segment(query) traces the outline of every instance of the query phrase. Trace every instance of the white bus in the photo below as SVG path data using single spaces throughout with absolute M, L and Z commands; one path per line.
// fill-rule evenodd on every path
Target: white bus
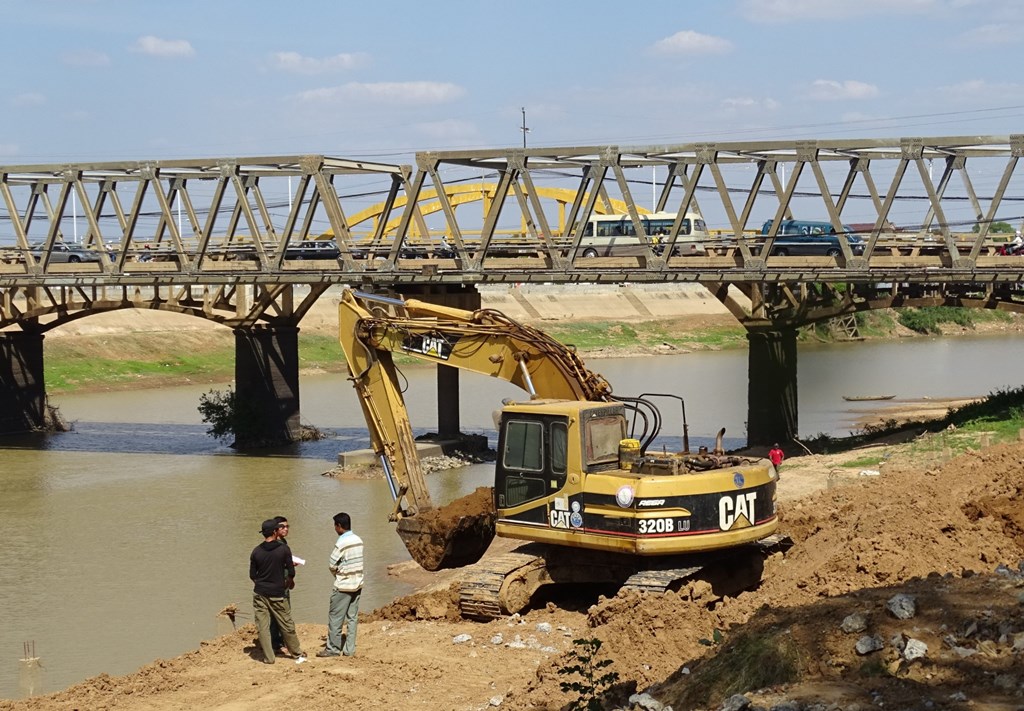
M 593 215 L 584 227 L 578 254 L 585 257 L 606 256 L 638 256 L 644 253 L 643 246 L 636 232 L 635 226 L 629 215 Z M 672 256 L 701 256 L 706 254 L 705 242 L 709 237 L 705 221 L 698 213 L 688 212 L 683 220 Z M 664 250 L 677 215 L 668 211 L 639 215 L 645 233 L 651 241 L 655 253 L 661 255 Z

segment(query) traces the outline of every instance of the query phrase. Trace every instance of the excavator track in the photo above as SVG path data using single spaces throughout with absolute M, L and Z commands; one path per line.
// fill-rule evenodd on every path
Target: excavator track
M 593 551 L 554 548 L 537 543 L 524 544 L 512 551 L 482 561 L 465 569 L 459 592 L 459 608 L 463 617 L 481 620 L 495 619 L 515 613 L 527 606 L 533 593 L 544 584 L 561 582 L 615 584 L 623 588 L 662 594 L 691 579 L 707 579 L 720 594 L 731 595 L 756 585 L 760 578 L 764 560 L 771 554 L 788 550 L 793 544 L 792 539 L 782 534 L 776 534 L 747 545 L 719 552 L 663 560 L 649 558 L 612 561 L 608 555 Z
M 774 534 L 750 544 L 718 554 L 705 554 L 706 561 L 689 566 L 666 568 L 652 568 L 641 570 L 632 575 L 623 583 L 622 587 L 642 591 L 663 593 L 688 580 L 700 577 L 700 573 L 713 565 L 727 563 L 732 571 L 752 565 L 756 568 L 755 575 L 760 575 L 759 563 L 774 553 L 787 551 L 793 544 L 792 538 L 783 534 Z
M 516 571 L 544 565 L 544 557 L 536 550 L 538 546 L 526 545 L 518 549 L 475 564 L 468 569 L 460 587 L 459 608 L 463 617 L 483 620 L 496 619 L 511 613 L 502 602 L 501 591 L 506 582 Z

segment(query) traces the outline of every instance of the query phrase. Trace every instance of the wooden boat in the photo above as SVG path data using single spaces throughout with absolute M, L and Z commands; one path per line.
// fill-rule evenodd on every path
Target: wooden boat
M 859 396 L 843 395 L 842 398 L 847 401 L 884 401 L 893 399 L 896 395 L 863 395 Z

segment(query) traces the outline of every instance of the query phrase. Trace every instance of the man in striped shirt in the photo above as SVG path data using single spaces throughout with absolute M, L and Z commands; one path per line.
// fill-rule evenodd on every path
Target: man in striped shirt
M 333 516 L 335 531 L 339 535 L 329 560 L 329 568 L 335 579 L 330 600 L 328 623 L 328 636 L 325 648 L 317 653 L 317 657 L 352 656 L 355 650 L 358 610 L 363 580 L 363 542 L 351 529 L 351 520 L 349 514 L 342 512 Z M 343 642 L 342 629 L 343 621 L 347 629 Z

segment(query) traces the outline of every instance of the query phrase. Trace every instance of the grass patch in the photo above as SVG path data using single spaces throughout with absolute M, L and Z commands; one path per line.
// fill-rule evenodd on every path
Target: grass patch
M 717 707 L 730 696 L 794 681 L 799 678 L 800 659 L 798 647 L 787 630 L 773 629 L 765 632 L 744 633 L 726 644 L 722 651 L 695 664 L 680 697 L 672 700 L 674 708 L 694 708 Z
M 905 327 L 922 334 L 940 334 L 942 324 L 951 323 L 966 328 L 973 329 L 975 325 L 974 309 L 937 306 L 939 307 L 909 308 L 900 309 L 898 313 L 898 321 Z
M 842 464 L 841 466 L 845 468 L 858 468 L 860 469 L 872 467 L 877 467 L 884 459 L 883 455 L 858 458 Z
M 882 425 L 870 426 L 850 437 L 834 438 L 822 434 L 803 442 L 813 453 L 827 454 L 848 451 L 855 447 L 873 442 L 882 437 L 910 433 L 930 432 L 932 436 L 915 439 L 900 449 L 902 456 L 911 458 L 923 464 L 941 462 L 972 449 L 1012 441 L 1018 441 L 1024 425 L 1024 387 L 995 391 L 979 401 L 951 411 L 944 418 L 922 422 L 899 423 L 890 421 Z M 874 457 L 866 457 L 844 466 L 865 466 Z M 887 458 L 883 455 L 876 463 L 880 463 Z
M 190 382 L 226 382 L 234 379 L 235 356 L 234 335 L 226 331 L 183 331 L 172 333 L 136 333 L 111 336 L 80 336 L 47 340 L 44 363 L 47 392 L 58 393 L 89 389 L 122 389 L 130 387 L 152 387 L 161 383 Z M 316 369 L 335 372 L 345 370 L 345 360 L 337 340 L 331 336 L 312 333 L 299 335 L 299 368 Z
M 560 342 L 572 345 L 581 351 L 605 348 L 626 348 L 640 346 L 654 346 L 665 343 L 678 347 L 691 347 L 695 345 L 717 349 L 747 346 L 746 331 L 738 323 L 734 326 L 719 326 L 682 330 L 669 321 L 643 321 L 629 324 L 605 321 L 601 322 L 573 322 L 541 325 L 542 330 Z

